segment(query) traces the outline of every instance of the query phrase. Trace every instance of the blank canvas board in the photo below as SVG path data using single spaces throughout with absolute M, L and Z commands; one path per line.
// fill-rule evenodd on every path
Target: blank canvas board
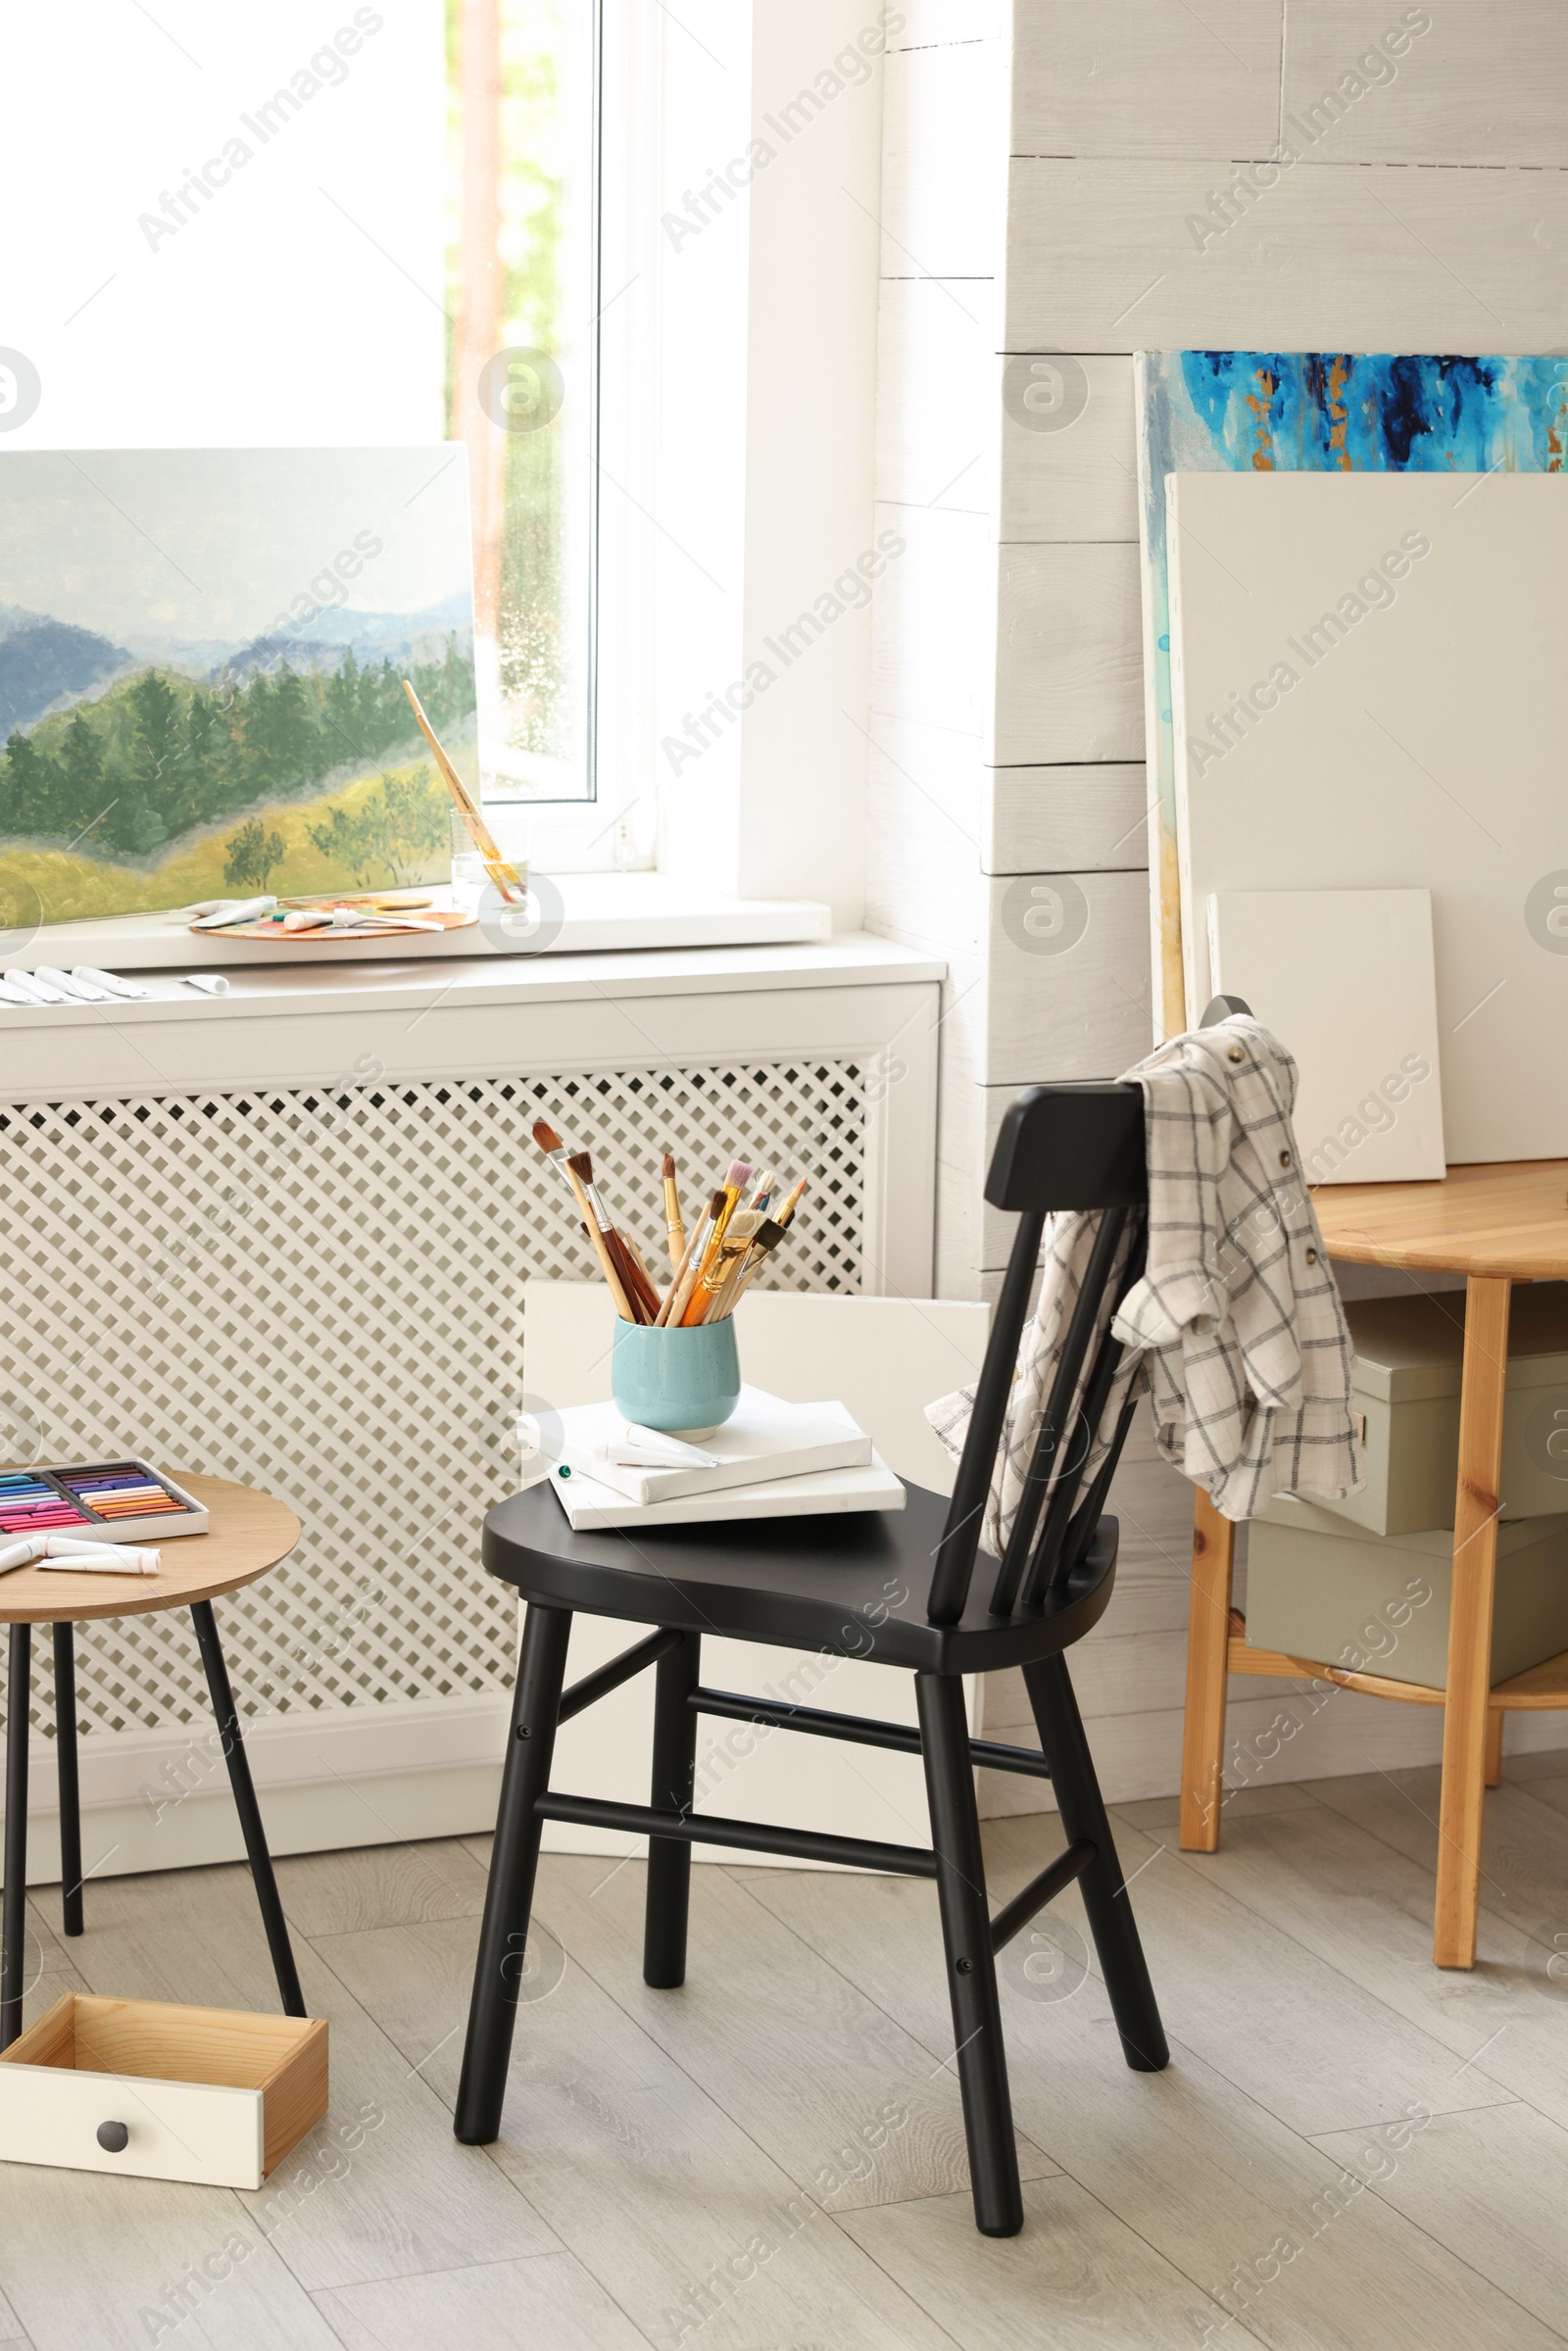
M 1441 1178 L 1446 1172 L 1430 894 L 1412 890 L 1262 892 L 1218 894 L 1209 899 L 1209 954 L 1219 992 L 1241 997 L 1288 1048 L 1298 1066 L 1298 1089 L 1293 1124 L 1303 1167 L 1312 1182 L 1345 1183 Z
M 1171 477 L 1172 662 L 1181 875 L 1189 1020 L 1212 993 L 1204 909 L 1210 894 L 1267 890 L 1429 888 L 1432 895 L 1446 1151 L 1451 1163 L 1568 1155 L 1568 1086 L 1561 1077 L 1561 1042 L 1568 1033 L 1568 666 L 1561 644 L 1568 602 L 1568 478 L 1560 474 L 1177 474 Z

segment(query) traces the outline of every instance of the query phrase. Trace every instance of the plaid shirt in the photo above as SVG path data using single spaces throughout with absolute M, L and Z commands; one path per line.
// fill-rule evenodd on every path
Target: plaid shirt
M 1125 1075 L 1144 1089 L 1150 1196 L 1148 1264 L 1114 1321 L 1126 1350 L 1085 1468 L 1087 1478 L 1102 1458 L 1128 1392 L 1151 1394 L 1158 1447 L 1232 1519 L 1251 1518 L 1280 1490 L 1342 1499 L 1364 1483 L 1349 1402 L 1353 1352 L 1289 1122 L 1297 1091 L 1297 1067 L 1286 1050 L 1253 1018 L 1235 1014 L 1216 1027 L 1178 1036 Z M 1010 1528 L 1100 1220 L 1100 1211 L 1058 1212 L 1047 1221 L 1040 1300 L 1024 1338 L 990 1497 L 986 1540 L 999 1552 Z M 928 1419 L 950 1452 L 960 1456 L 973 1403 L 972 1387 L 928 1407 Z M 1107 1288 L 1102 1331 L 1117 1282 Z

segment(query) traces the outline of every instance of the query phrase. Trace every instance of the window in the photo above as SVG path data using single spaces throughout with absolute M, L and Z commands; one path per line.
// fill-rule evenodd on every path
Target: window
M 481 709 L 489 718 L 481 753 L 487 801 L 534 803 L 589 802 L 595 797 L 595 451 L 598 391 L 598 150 L 600 10 L 595 0 L 448 0 L 454 137 L 454 197 L 449 253 L 449 391 L 452 433 L 467 443 L 474 526 L 475 615 Z

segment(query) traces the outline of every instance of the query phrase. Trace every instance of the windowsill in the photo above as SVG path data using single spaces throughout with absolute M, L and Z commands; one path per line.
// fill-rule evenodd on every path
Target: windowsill
M 200 969 L 234 970 L 298 963 L 323 968 L 364 961 L 530 957 L 633 950 L 807 944 L 826 939 L 831 927 L 829 907 L 816 902 L 736 900 L 658 872 L 578 873 L 536 877 L 537 927 L 514 942 L 499 939 L 483 924 L 434 936 L 411 933 L 313 943 L 308 940 L 260 942 L 196 932 L 173 915 L 153 913 L 43 926 L 30 941 L 8 946 L 4 960 L 22 968 L 90 966 L 114 972 Z

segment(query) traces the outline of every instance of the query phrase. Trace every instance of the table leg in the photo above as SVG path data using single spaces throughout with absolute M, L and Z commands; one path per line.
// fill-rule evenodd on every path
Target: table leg
M 1507 1278 L 1471 1276 L 1468 1282 L 1460 1413 L 1459 1454 L 1444 1738 L 1434 1950 L 1437 1965 L 1469 1969 L 1475 1957 L 1483 1806 L 1486 1776 L 1496 1536 L 1511 1284 Z
M 1235 1531 L 1200 1488 L 1196 1495 L 1179 1836 L 1181 1849 L 1212 1852 L 1218 1847 L 1227 1682 L 1226 1671 Z
M 301 2018 L 307 2014 L 278 1891 L 211 1602 L 194 1602 L 191 1611 L 241 1827 L 284 2013 Z
M 1501 1782 L 1503 1729 L 1506 1717 L 1503 1708 L 1491 1708 L 1489 1714 L 1486 1759 L 1485 1783 L 1488 1788 L 1497 1787 Z
M 57 1767 L 58 1773 L 63 1932 L 70 1937 L 83 1935 L 82 1871 L 77 1744 L 77 1716 L 74 1672 L 74 1624 L 68 1621 L 53 1626 Z
M 4 1858 L 4 1886 L 0 1904 L 0 2048 L 7 2047 L 20 2035 L 24 1988 L 28 1762 L 31 1644 L 29 1624 L 16 1623 L 10 1628 L 7 1707 Z

